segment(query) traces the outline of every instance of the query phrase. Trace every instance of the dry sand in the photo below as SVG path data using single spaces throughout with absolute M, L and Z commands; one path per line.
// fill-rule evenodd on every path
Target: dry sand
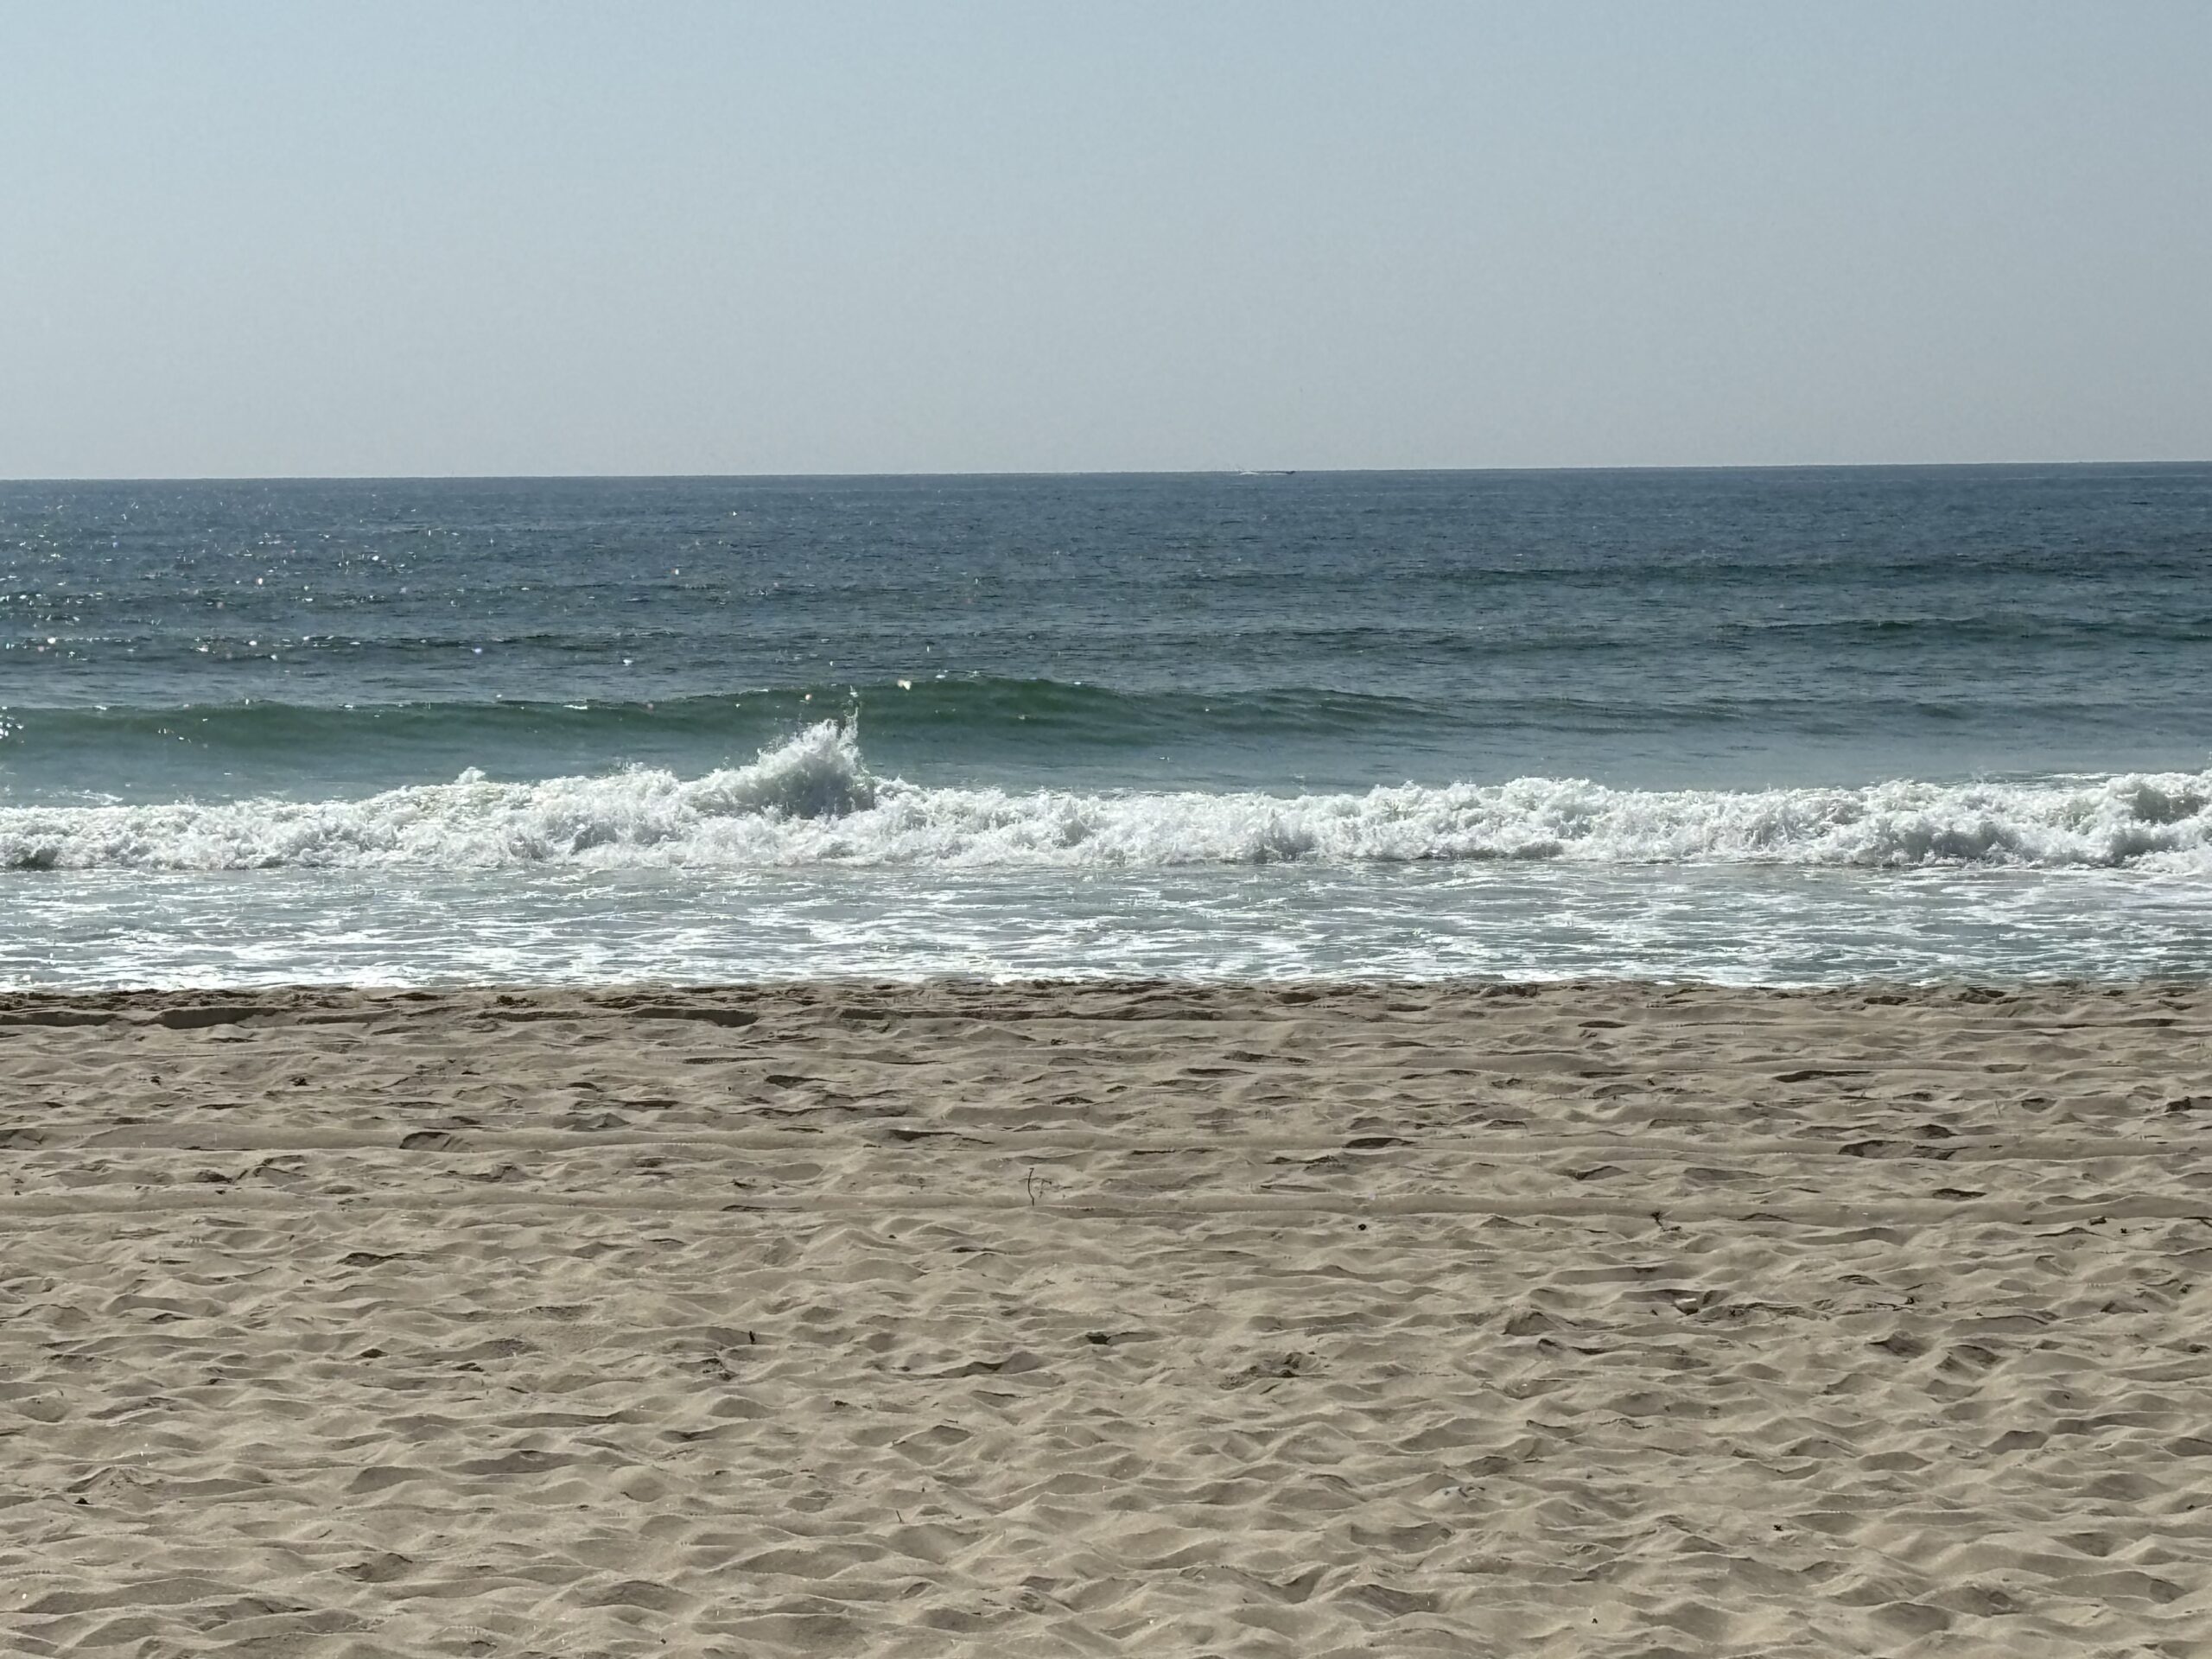
M 616 994 L 245 994 L 0 1001 L 0 1651 L 22 1655 L 1514 1654 L 2190 1654 L 2212 1651 L 2212 995 L 2201 988 L 1801 994 L 1618 987 L 1272 990 L 936 985 Z

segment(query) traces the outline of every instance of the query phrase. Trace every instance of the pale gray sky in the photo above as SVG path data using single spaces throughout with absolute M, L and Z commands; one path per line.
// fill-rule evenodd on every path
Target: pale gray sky
M 1672 464 L 2212 457 L 2212 7 L 2201 3 L 556 3 L 19 1 L 0 10 L 0 476 L 793 472 Z

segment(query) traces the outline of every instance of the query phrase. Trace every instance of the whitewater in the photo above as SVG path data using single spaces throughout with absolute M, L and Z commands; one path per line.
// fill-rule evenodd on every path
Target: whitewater
M 1524 778 L 1497 785 L 1379 787 L 1357 793 L 1009 791 L 1000 788 L 932 788 L 872 773 L 851 724 L 823 721 L 749 763 L 686 780 L 658 767 L 523 782 L 493 782 L 473 772 L 454 783 L 389 789 L 359 800 L 288 801 L 266 798 L 213 803 L 0 809 L 0 867 L 18 870 L 213 872 L 294 868 L 486 870 L 569 864 L 588 868 L 800 869 L 814 866 L 1133 870 L 1195 866 L 1559 861 L 1613 865 L 1783 865 L 1881 870 L 1947 868 L 2212 873 L 2212 772 L 1962 785 L 1895 780 L 1866 786 L 1738 791 L 1621 790 L 1580 779 Z

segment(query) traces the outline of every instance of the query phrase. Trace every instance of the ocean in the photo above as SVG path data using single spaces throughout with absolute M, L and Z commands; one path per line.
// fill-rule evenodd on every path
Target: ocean
M 0 985 L 19 988 L 352 983 L 709 982 L 822 976 L 1643 977 L 1758 984 L 2205 977 L 2212 957 L 2212 466 L 815 479 L 0 483 Z

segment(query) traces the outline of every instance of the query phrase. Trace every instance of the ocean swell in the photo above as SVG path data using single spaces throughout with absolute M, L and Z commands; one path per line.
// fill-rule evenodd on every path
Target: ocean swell
M 2005 784 L 1884 783 L 1859 788 L 1653 791 L 1550 779 L 1289 796 L 1250 792 L 1084 793 L 927 787 L 871 774 L 849 728 L 823 721 L 747 764 L 687 780 L 654 768 L 526 783 L 495 782 L 471 772 L 452 784 L 411 785 L 357 799 L 0 808 L 0 867 L 18 870 L 203 871 L 417 867 L 457 870 L 537 867 L 765 869 L 837 867 L 1135 868 L 1302 861 L 1339 864 L 1501 860 L 1618 864 L 1764 864 L 1886 870 L 1931 868 L 2115 868 L 2212 873 L 2212 772 L 2149 774 Z

